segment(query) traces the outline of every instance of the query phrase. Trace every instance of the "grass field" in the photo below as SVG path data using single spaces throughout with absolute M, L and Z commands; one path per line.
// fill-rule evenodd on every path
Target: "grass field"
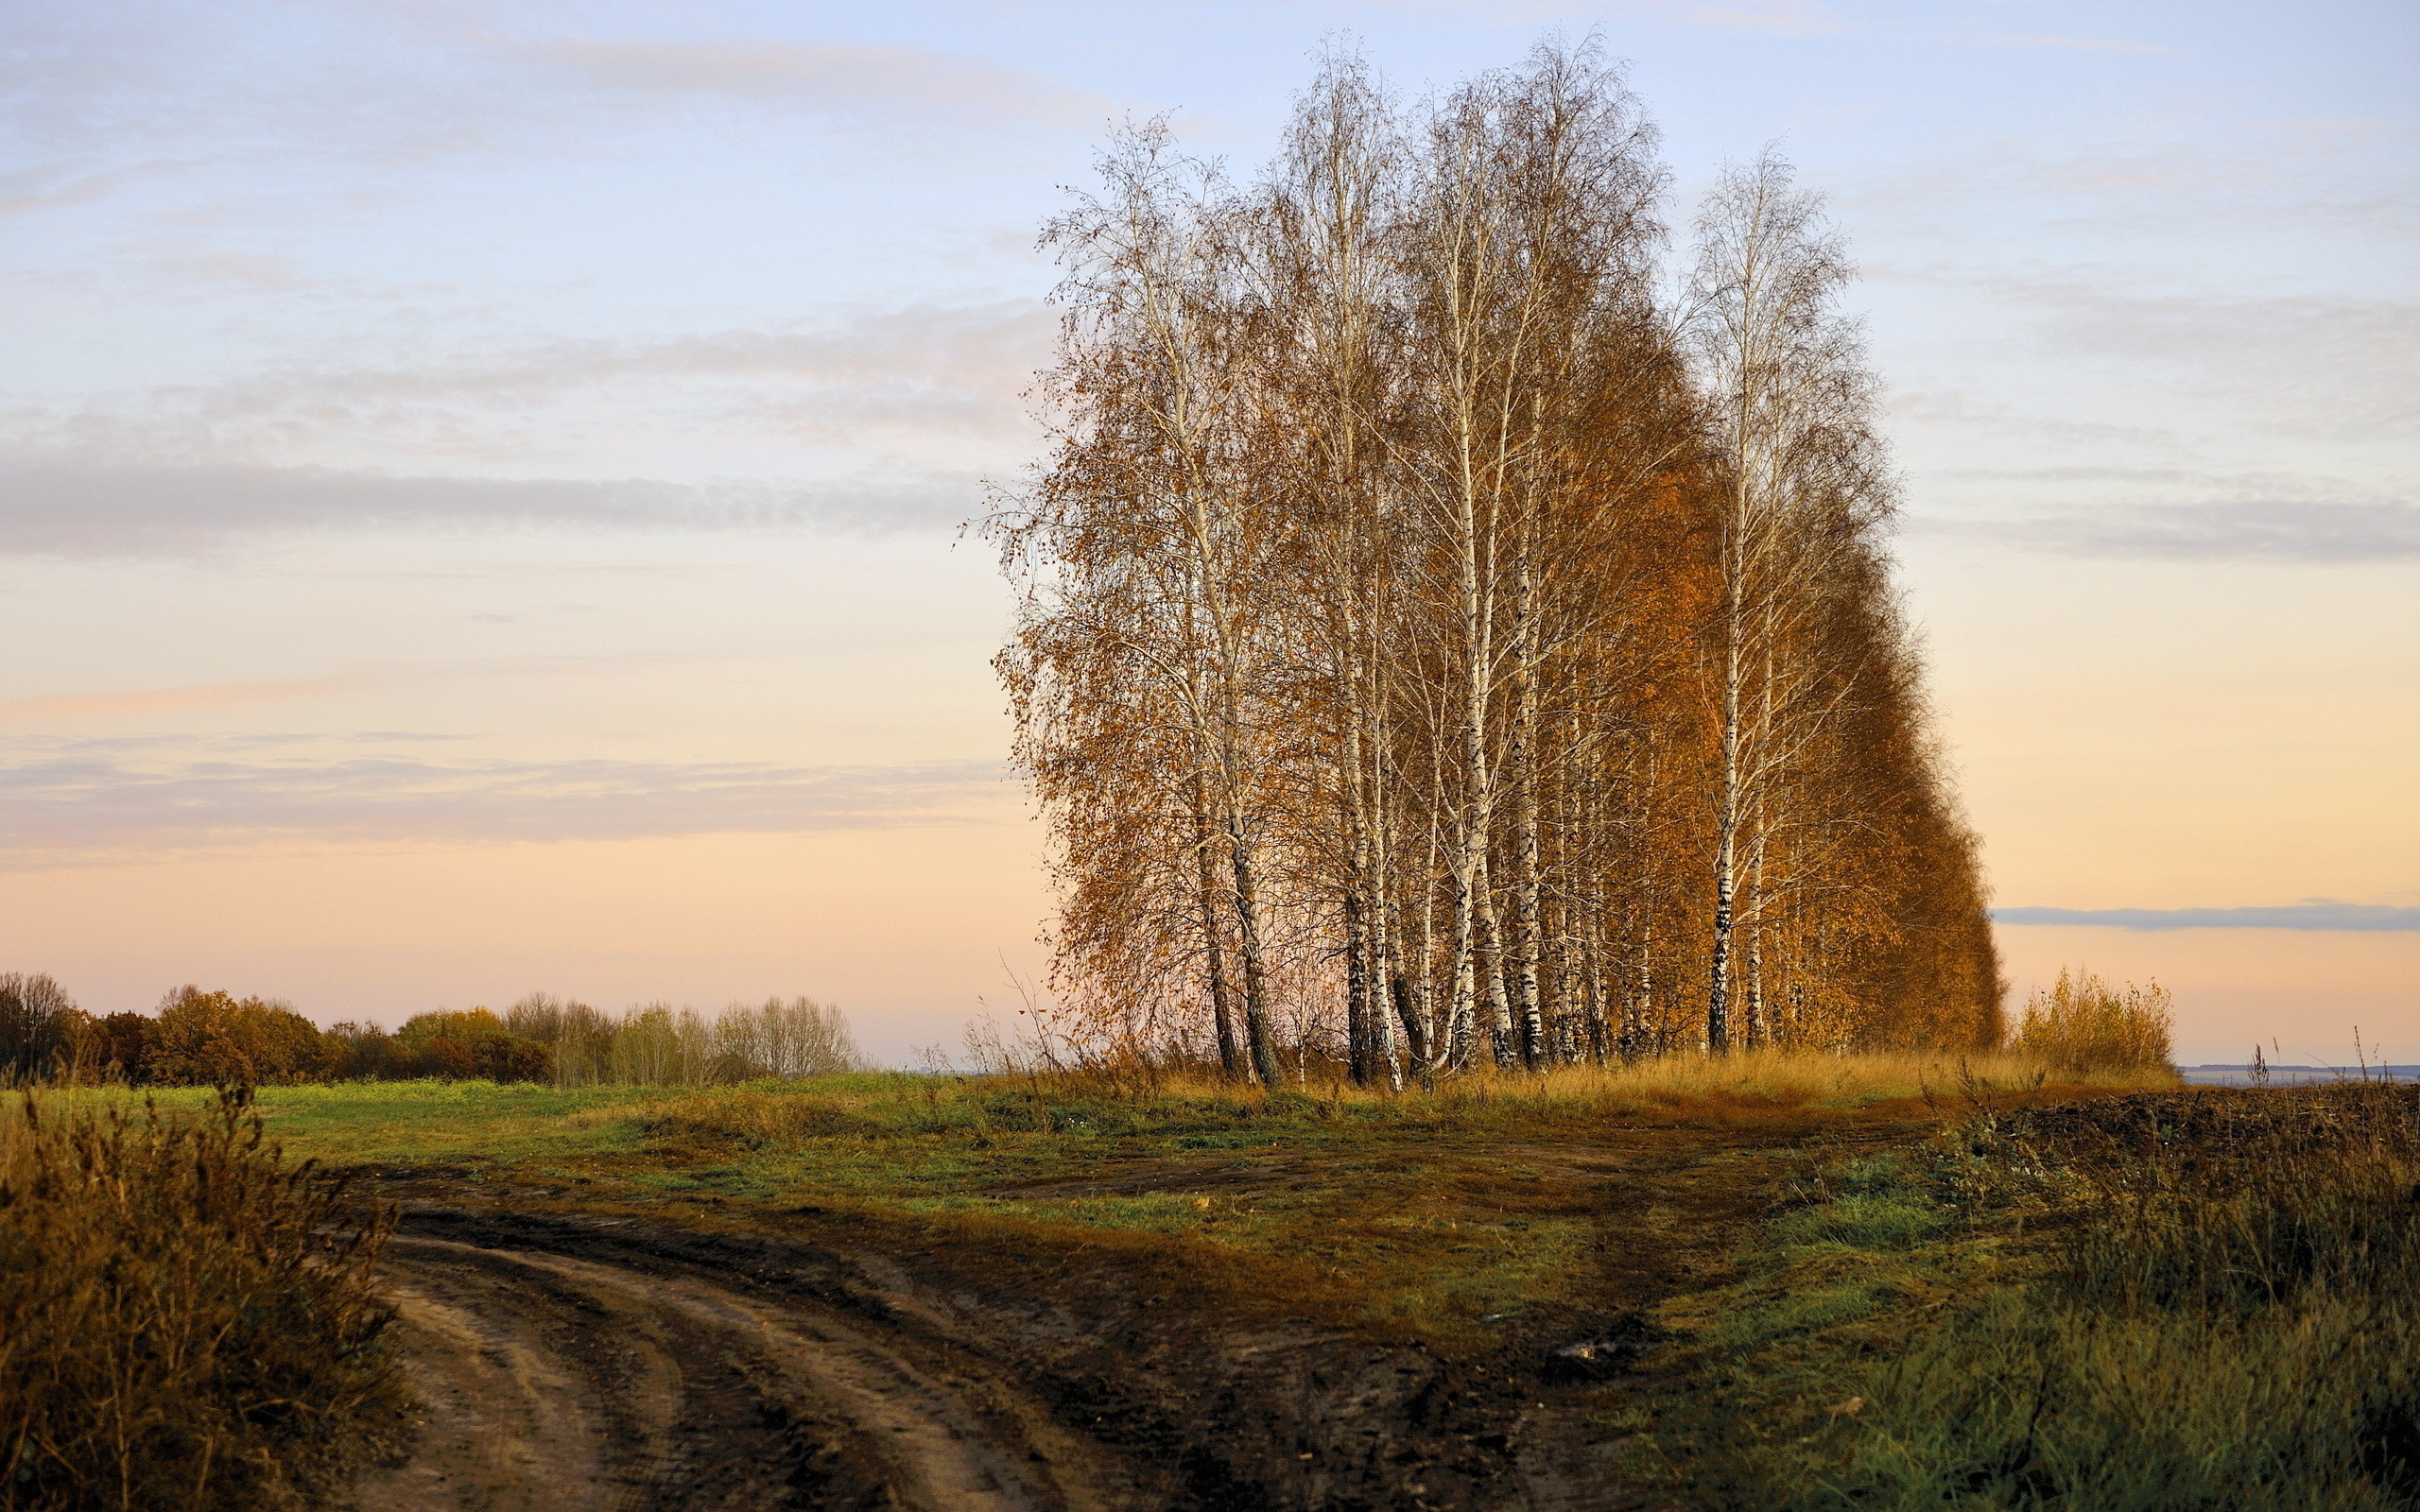
M 1619 1445 L 1624 1478 L 1656 1504 L 1697 1507 L 2383 1508 L 2420 1505 L 2420 1342 L 2403 1278 L 2420 1254 L 2420 1142 L 2411 1095 L 2375 1087 L 2304 1092 L 2180 1091 L 2165 1073 L 2058 1082 L 2029 1061 L 1824 1058 L 1476 1078 L 1398 1097 L 1317 1085 L 1267 1096 L 1211 1084 L 875 1074 L 698 1091 L 396 1083 L 265 1090 L 261 1111 L 289 1152 L 372 1177 L 389 1195 L 637 1218 L 676 1228 L 789 1236 L 838 1232 L 936 1270 L 1070 1297 L 1150 1277 L 1151 1301 L 1209 1330 L 1280 1321 L 1419 1344 L 1453 1364 L 1463 1388 L 1559 1411 L 1571 1433 Z M 1582 1340 L 1605 1349 L 1586 1367 L 1555 1351 Z
M 1656 1314 L 1673 1342 L 1661 1363 L 1685 1388 L 1611 1415 L 1603 1426 L 1632 1433 L 1634 1473 L 1672 1486 L 1688 1505 L 1781 1509 L 1962 1507 L 2171 1512 L 2206 1508 L 2372 1512 L 2420 1505 L 2420 1313 L 2409 1282 L 2420 1257 L 2420 1097 L 2408 1088 L 2360 1085 L 2288 1091 L 2205 1091 L 1970 1111 L 1924 1141 L 1824 1164 L 1793 1182 L 1765 1218 L 1727 1284 L 1669 1297 Z
M 1394 1097 L 1332 1086 L 1268 1095 L 1181 1080 L 1128 1089 L 1065 1081 L 871 1074 L 700 1091 L 416 1082 L 265 1089 L 259 1103 L 272 1133 L 295 1155 L 375 1171 L 390 1192 L 510 1194 L 517 1205 L 614 1210 L 721 1224 L 778 1224 L 804 1208 L 942 1235 L 970 1253 L 1085 1244 L 1103 1234 L 1187 1253 L 1290 1308 L 1407 1329 L 1463 1354 L 1524 1349 L 1660 1296 L 1686 1267 L 1719 1264 L 1769 1197 L 1803 1167 L 1844 1150 L 1921 1139 L 1945 1099 L 2048 1095 L 2039 1067 L 2014 1060 L 1742 1057 L 1735 1061 L 1470 1080 Z

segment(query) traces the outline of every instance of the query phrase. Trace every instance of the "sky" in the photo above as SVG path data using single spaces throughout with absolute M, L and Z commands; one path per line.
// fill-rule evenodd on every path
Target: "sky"
M 1777 142 L 1849 237 L 1906 499 L 1899 581 L 1927 646 L 1940 731 L 1994 883 L 2014 1005 L 2069 963 L 2175 992 L 2182 1060 L 2346 1061 L 2355 1049 L 2420 1062 L 2420 12 L 2400 0 L 2104 4 L 2063 0 L 1007 4 L 0 2 L 0 970 L 50 971 L 90 1010 L 144 1008 L 184 981 L 287 999 L 322 1022 L 508 1002 L 537 988 L 612 1006 L 806 994 L 840 1003 L 875 1057 L 910 1064 L 1038 974 L 1042 835 L 1003 761 L 1009 723 L 989 668 L 1009 608 L 988 551 L 958 529 L 1037 454 L 1022 389 L 1049 349 L 1053 272 L 1032 243 L 1115 120 L 1167 112 L 1192 150 L 1256 165 L 1325 38 L 1349 37 L 1408 94 L 1518 60 L 1546 32 L 1599 33 L 1664 129 L 1677 229 L 1716 170 Z

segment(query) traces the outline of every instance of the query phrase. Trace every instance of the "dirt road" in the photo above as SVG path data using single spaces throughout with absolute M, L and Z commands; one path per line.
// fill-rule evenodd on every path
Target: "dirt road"
M 996 1290 L 923 1279 L 893 1258 L 817 1245 L 650 1228 L 623 1220 L 422 1207 L 392 1243 L 386 1261 L 412 1382 L 428 1413 L 407 1459 L 375 1472 L 359 1488 L 361 1512 L 639 1512 L 807 1507 L 1059 1512 L 1245 1508 L 1483 1508 L 1584 1512 L 1635 1505 L 1571 1452 L 1573 1423 L 1544 1403 L 1480 1411 L 1425 1352 L 1300 1331 L 1205 1338 L 1150 1297 L 1088 1286 L 1076 1308 L 1006 1276 Z
M 633 1265 L 417 1236 L 397 1237 L 386 1263 L 401 1314 L 411 1382 L 430 1413 L 410 1460 L 375 1475 L 361 1488 L 362 1512 L 587 1512 L 856 1505 L 994 1512 L 1105 1509 L 1139 1504 L 1120 1467 L 1064 1433 L 1002 1382 L 908 1358 L 888 1330 L 821 1309 L 713 1282 L 675 1265 Z

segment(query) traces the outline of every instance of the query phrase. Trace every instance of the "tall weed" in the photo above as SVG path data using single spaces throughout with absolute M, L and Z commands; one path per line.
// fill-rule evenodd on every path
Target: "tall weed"
M 179 1122 L 148 1105 L 138 1118 L 114 1102 L 28 1092 L 0 1119 L 0 1507 L 35 1512 L 150 1508 L 296 1508 L 327 1504 L 352 1466 L 393 1429 L 407 1403 L 396 1366 L 379 1342 L 391 1312 L 373 1288 L 372 1271 L 393 1215 L 360 1203 L 309 1164 L 287 1164 L 238 1093 L 225 1093 L 208 1117 Z

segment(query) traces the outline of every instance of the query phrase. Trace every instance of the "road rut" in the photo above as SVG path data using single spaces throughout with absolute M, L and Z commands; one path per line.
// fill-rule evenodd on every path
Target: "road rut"
M 1093 1454 L 1005 1383 L 909 1359 L 876 1325 L 698 1276 L 553 1254 L 399 1234 L 385 1258 L 409 1376 L 428 1413 L 407 1459 L 376 1472 L 359 1487 L 361 1512 L 585 1512 L 856 1505 L 988 1512 L 1071 1512 L 1127 1504 L 1103 1486 Z

